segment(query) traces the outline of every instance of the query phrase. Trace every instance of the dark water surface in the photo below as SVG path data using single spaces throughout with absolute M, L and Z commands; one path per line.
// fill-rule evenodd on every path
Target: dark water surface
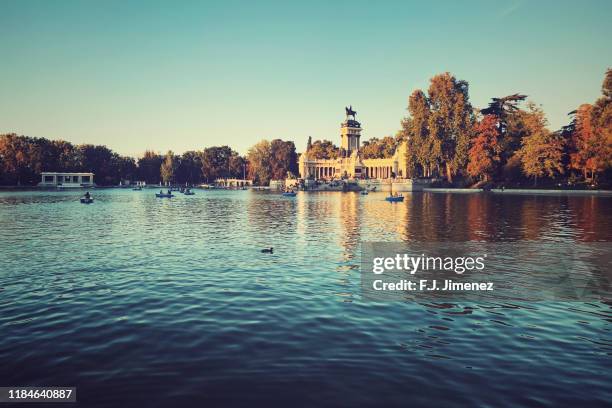
M 364 302 L 360 295 L 359 254 L 361 241 L 509 241 L 588 242 L 612 240 L 612 198 L 588 197 L 414 193 L 398 204 L 386 203 L 381 194 L 319 193 L 287 198 L 263 192 L 239 191 L 197 191 L 195 196 L 156 200 L 153 191 L 95 190 L 95 204 L 87 206 L 77 202 L 79 192 L 0 192 L 0 386 L 78 386 L 79 406 L 136 406 L 140 407 L 245 405 L 340 405 L 509 407 L 524 406 L 610 406 L 612 364 L 611 305 L 603 302 L 469 303 Z M 260 253 L 260 248 L 274 246 L 274 255 Z

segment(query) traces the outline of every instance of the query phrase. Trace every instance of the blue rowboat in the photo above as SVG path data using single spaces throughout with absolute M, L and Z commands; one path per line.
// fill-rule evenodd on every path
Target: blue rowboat
M 83 204 L 89 204 L 93 203 L 94 200 L 92 198 L 88 198 L 82 197 L 84 198 L 80 198 L 80 202 Z
M 175 196 L 171 194 L 167 194 L 165 193 L 163 194 L 157 193 L 155 194 L 157 198 L 170 198 Z
M 284 192 L 281 194 L 285 197 L 294 197 L 298 194 L 295 192 Z
M 404 196 L 388 196 L 384 198 L 386 199 L 384 200 L 391 202 L 403 202 L 404 198 Z

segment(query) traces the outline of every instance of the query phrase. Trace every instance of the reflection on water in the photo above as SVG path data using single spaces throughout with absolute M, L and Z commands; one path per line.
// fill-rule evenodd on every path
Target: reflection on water
M 612 240 L 611 198 L 597 197 L 409 193 L 403 203 L 387 203 L 383 194 L 317 193 L 288 198 L 265 192 L 235 191 L 197 191 L 195 196 L 160 200 L 151 191 L 95 190 L 95 204 L 86 207 L 77 202 L 79 192 L 0 192 L 0 255 L 4 263 L 0 276 L 0 377 L 5 385 L 77 385 L 83 406 L 161 406 L 232 405 L 246 401 L 272 404 L 489 406 L 604 405 L 610 401 L 611 305 L 607 303 L 529 303 L 519 302 L 441 303 L 423 302 L 370 303 L 360 300 L 359 255 L 362 241 L 467 241 L 506 242 L 532 240 L 564 243 Z M 261 254 L 263 247 L 274 247 L 274 254 Z

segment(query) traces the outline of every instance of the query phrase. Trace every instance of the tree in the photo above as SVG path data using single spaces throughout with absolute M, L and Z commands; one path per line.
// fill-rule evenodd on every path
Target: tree
M 178 163 L 176 168 L 175 177 L 177 183 L 184 184 L 195 184 L 200 182 L 202 178 L 202 159 L 201 152 L 193 151 L 186 151 L 178 159 Z
M 112 151 L 104 146 L 98 146 L 89 144 L 79 145 L 78 150 L 80 156 L 81 166 L 80 166 L 83 170 L 94 173 L 94 179 L 97 184 L 111 184 L 111 174 L 109 166 L 112 155 Z
M 591 171 L 593 180 L 597 174 L 604 171 L 612 167 L 612 69 L 609 68 L 606 72 L 602 86 L 602 96 L 594 103 L 591 115 L 593 126 L 594 135 L 593 140 L 593 155 L 590 159 L 588 166 Z
M 411 173 L 428 177 L 432 175 L 433 168 L 437 166 L 437 158 L 440 157 L 440 145 L 436 143 L 433 139 L 429 137 L 429 125 L 430 109 L 429 102 L 426 95 L 420 90 L 415 90 L 409 98 L 408 108 L 409 116 L 402 121 L 402 128 L 401 133 L 403 139 L 407 140 L 408 144 L 407 154 L 406 160 Z
M 454 176 L 467 162 L 467 156 L 473 119 L 473 111 L 468 97 L 468 82 L 454 78 L 449 72 L 432 77 L 428 91 L 428 98 L 430 109 L 428 125 L 431 146 L 429 150 L 436 152 L 439 148 L 439 155 L 435 158 L 444 165 L 448 182 L 452 182 Z
M 275 180 L 280 180 L 286 178 L 288 172 L 295 174 L 298 172 L 296 148 L 292 141 L 283 141 L 279 139 L 275 139 L 270 143 L 271 155 L 270 165 L 271 167 L 271 178 Z
M 365 159 L 388 158 L 393 156 L 397 147 L 399 140 L 390 136 L 387 136 L 382 139 L 375 138 L 375 137 L 363 142 L 361 150 L 362 157 Z
M 61 140 L 56 140 L 51 142 L 53 147 L 52 148 L 57 155 L 57 165 L 58 171 L 74 172 L 81 170 L 80 165 L 80 155 L 77 149 L 71 143 Z M 47 171 L 54 171 L 50 168 L 46 168 Z
M 574 119 L 571 125 L 570 146 L 570 168 L 580 171 L 583 175 L 584 179 L 587 180 L 589 167 L 592 167 L 595 163 L 597 152 L 597 144 L 595 139 L 595 135 L 592 117 L 593 105 L 587 104 L 583 104 L 575 111 L 570 113 L 575 115 Z
M 527 98 L 527 95 L 516 93 L 505 97 L 493 98 L 488 107 L 481 110 L 481 114 L 486 115 L 494 115 L 497 119 L 498 139 L 501 146 L 502 153 L 501 158 L 504 163 L 520 148 L 522 138 L 525 134 L 522 127 L 521 115 L 522 111 L 519 108 L 519 104 Z
M 176 164 L 173 151 L 169 150 L 166 154 L 163 162 L 160 167 L 160 173 L 163 183 L 166 184 L 170 183 L 174 181 L 174 175 L 176 168 Z
M 563 139 L 559 132 L 550 132 L 546 127 L 547 123 L 543 111 L 532 103 L 528 105 L 529 113 L 526 118 L 526 124 L 529 134 L 523 138 L 519 152 L 523 172 L 526 176 L 534 178 L 534 185 L 537 185 L 537 179 L 544 177 L 552 178 L 559 174 L 563 174 L 564 169 L 562 164 L 563 158 L 564 144 Z
M 0 136 L 0 155 L 3 165 L 4 176 L 7 184 L 12 184 L 21 185 L 23 182 L 29 184 L 32 180 L 34 175 L 31 166 L 30 154 L 32 149 L 32 140 L 23 136 L 18 136 L 14 133 Z
M 135 181 L 137 173 L 137 169 L 135 161 L 133 158 L 125 156 L 121 156 L 115 153 L 113 153 L 111 160 L 111 164 L 110 168 L 111 174 L 111 178 L 114 184 L 121 180 Z
M 508 125 L 508 121 L 511 116 L 518 111 L 518 104 L 526 99 L 528 96 L 516 93 L 514 94 L 499 98 L 493 98 L 488 107 L 481 110 L 481 114 L 486 115 L 492 115 L 496 117 L 498 121 L 497 125 L 499 131 L 499 135 L 503 137 L 505 135 Z
M 267 185 L 272 177 L 271 167 L 272 151 L 270 142 L 266 140 L 262 140 L 250 148 L 247 154 L 247 158 L 249 165 L 249 178 L 259 185 Z
M 496 171 L 500 161 L 500 157 L 501 147 L 499 143 L 499 135 L 497 123 L 498 121 L 494 115 L 486 115 L 481 121 L 476 124 L 475 129 L 476 136 L 472 143 L 469 153 L 469 160 L 467 168 L 468 173 L 474 177 L 478 177 L 488 182 Z
M 338 157 L 338 147 L 334 145 L 331 141 L 325 140 L 316 140 L 308 151 L 310 158 L 315 159 L 334 159 Z
M 230 170 L 230 177 L 241 179 L 245 178 L 247 163 L 246 159 L 238 154 L 237 152 L 232 152 L 229 160 L 230 160 L 229 166 Z
M 160 155 L 152 151 L 146 150 L 142 158 L 138 159 L 138 169 L 137 173 L 139 178 L 144 181 L 148 184 L 156 184 L 160 182 L 160 169 L 163 159 Z
M 227 178 L 232 176 L 230 166 L 230 158 L 236 153 L 228 146 L 215 146 L 204 149 L 202 153 L 202 175 L 207 182 L 212 182 L 219 178 Z

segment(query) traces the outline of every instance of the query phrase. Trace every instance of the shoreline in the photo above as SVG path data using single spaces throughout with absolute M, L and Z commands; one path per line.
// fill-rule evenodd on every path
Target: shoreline
M 422 192 L 441 193 L 455 193 L 470 194 L 481 193 L 504 194 L 541 195 L 583 195 L 606 196 L 612 196 L 612 190 L 576 190 L 554 189 L 493 189 L 486 191 L 482 189 L 452 188 L 423 188 Z
M 563 195 L 580 196 L 597 196 L 612 197 L 612 190 L 575 190 L 553 189 L 512 189 L 508 188 L 504 189 L 493 189 L 486 191 L 482 189 L 458 188 L 437 188 L 427 187 L 420 190 L 403 192 L 406 193 L 417 193 L 421 192 L 430 193 L 478 194 L 486 193 L 504 195 L 502 194 L 513 195 L 555 195 L 559 196 Z M 56 191 L 79 191 L 89 189 L 94 190 L 117 189 L 131 189 L 131 187 L 105 186 L 98 186 L 90 188 L 81 187 L 77 188 L 69 188 L 62 190 L 51 188 L 32 186 L 0 186 L 0 191 L 45 191 L 49 192 Z M 252 190 L 269 190 L 269 187 L 251 187 Z M 154 190 L 160 187 L 156 186 L 154 187 L 148 187 L 142 188 Z M 327 190 L 323 192 L 342 192 L 344 191 Z M 308 193 L 319 191 L 306 191 Z

